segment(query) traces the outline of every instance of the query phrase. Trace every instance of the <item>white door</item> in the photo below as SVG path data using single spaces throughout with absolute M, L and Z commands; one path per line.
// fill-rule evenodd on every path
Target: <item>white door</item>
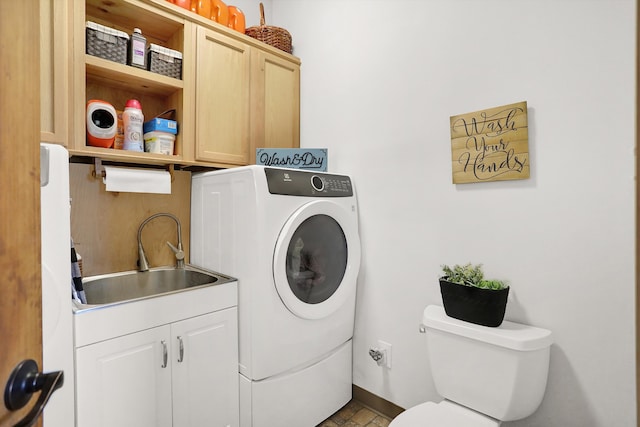
M 76 353 L 77 375 L 77 427 L 172 427 L 171 370 L 169 348 L 170 331 L 169 326 L 163 326 L 78 348 Z
M 200 427 L 204 426 L 219 427 L 237 427 L 239 423 L 239 409 L 237 309 L 234 307 L 172 324 L 173 364 L 174 427 Z
M 281 231 L 276 244 L 273 263 L 274 280 L 278 294 L 288 309 L 297 316 L 307 319 L 317 319 L 327 317 L 338 309 L 355 290 L 357 275 L 360 263 L 360 243 L 357 230 L 356 211 L 349 211 L 339 204 L 328 200 L 317 200 L 302 206 L 288 219 Z

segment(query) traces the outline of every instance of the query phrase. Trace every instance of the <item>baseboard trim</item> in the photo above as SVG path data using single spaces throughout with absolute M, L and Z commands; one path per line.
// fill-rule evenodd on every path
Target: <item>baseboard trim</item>
M 354 384 L 352 387 L 352 394 L 354 399 L 385 416 L 392 419 L 405 410 L 403 408 L 376 395 Z

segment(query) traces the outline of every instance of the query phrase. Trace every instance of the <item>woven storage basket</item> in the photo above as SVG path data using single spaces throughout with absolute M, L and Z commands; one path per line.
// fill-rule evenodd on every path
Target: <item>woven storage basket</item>
M 292 53 L 292 38 L 289 32 L 285 29 L 278 27 L 265 25 L 264 8 L 262 3 L 260 3 L 260 25 L 246 28 L 245 34 L 251 37 L 277 48 L 288 53 Z
M 147 50 L 148 59 L 147 62 L 149 71 L 171 77 L 178 79 L 181 79 L 182 64 L 182 54 L 181 52 L 170 49 L 154 44 L 150 44 Z
M 129 39 L 129 35 L 121 31 L 95 23 L 90 21 L 86 21 L 86 53 L 90 55 L 117 62 L 125 65 L 127 61 L 127 47 Z

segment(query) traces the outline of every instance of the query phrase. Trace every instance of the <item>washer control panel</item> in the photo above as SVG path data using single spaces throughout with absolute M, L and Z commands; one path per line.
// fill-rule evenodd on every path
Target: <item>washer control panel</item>
M 264 167 L 269 192 L 272 194 L 315 197 L 349 197 L 353 196 L 353 188 L 351 180 L 348 176 L 323 173 L 317 173 L 292 169 L 268 168 Z

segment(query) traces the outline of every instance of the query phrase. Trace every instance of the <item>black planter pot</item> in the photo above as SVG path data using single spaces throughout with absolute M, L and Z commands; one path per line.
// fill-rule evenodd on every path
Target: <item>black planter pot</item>
M 445 311 L 448 316 L 461 320 L 480 325 L 492 327 L 496 327 L 500 325 L 504 318 L 506 307 L 509 287 L 499 290 L 486 289 L 462 285 L 447 281 L 446 278 L 440 278 L 440 287 Z

